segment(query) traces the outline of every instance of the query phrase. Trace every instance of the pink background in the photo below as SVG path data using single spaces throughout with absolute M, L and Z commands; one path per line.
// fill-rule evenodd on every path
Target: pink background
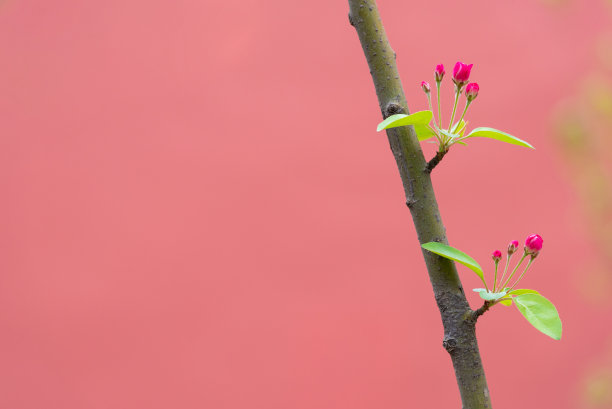
M 460 407 L 450 360 L 441 346 L 442 328 L 395 166 L 385 136 L 374 131 L 381 115 L 356 33 L 347 21 L 347 2 L 143 0 L 5 0 L 0 6 L 0 409 L 143 408 L 282 409 Z M 412 111 L 427 108 L 418 84 L 442 61 L 449 71 L 456 60 L 474 63 L 472 77 L 482 89 L 468 116 L 473 125 L 501 128 L 535 144 L 536 152 L 484 139 L 453 149 L 433 176 L 450 243 L 472 255 L 491 271 L 490 252 L 534 232 L 543 235 L 546 246 L 523 285 L 539 290 L 556 304 L 564 321 L 564 339 L 558 343 L 537 332 L 513 309 L 497 308 L 483 317 L 477 330 L 495 408 L 612 408 L 612 342 L 609 268 L 591 276 L 584 260 L 606 260 L 610 252 L 593 244 L 588 215 L 572 155 L 559 144 L 553 126 L 561 101 L 580 106 L 583 79 L 596 72 L 609 81 L 611 7 L 607 1 L 380 1 L 379 6 L 393 45 Z M 587 163 L 609 160 L 605 145 L 595 144 Z M 459 270 L 466 289 L 480 286 L 476 277 L 464 268 Z M 446 79 L 444 94 L 447 107 L 453 89 Z M 475 308 L 480 300 L 471 292 L 470 301 Z

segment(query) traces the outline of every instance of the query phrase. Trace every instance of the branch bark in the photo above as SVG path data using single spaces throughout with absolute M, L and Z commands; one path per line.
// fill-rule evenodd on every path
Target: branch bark
M 449 260 L 424 250 L 422 250 L 437 304 L 439 308 L 444 329 L 443 347 L 449 352 L 453 365 L 464 409 L 478 409 L 491 408 L 491 402 L 475 333 L 475 326 L 478 315 L 470 309 L 454 264 Z M 406 203 L 410 210 L 420 244 L 433 241 L 447 243 L 445 228 L 441 219 L 431 180 L 430 171 L 412 127 L 402 127 L 387 130 L 387 135 L 401 178 L 406 198 Z M 395 53 L 391 48 L 380 18 L 375 0 L 349 0 L 349 22 L 356 28 L 372 76 L 383 118 L 399 113 L 408 113 L 408 108 L 395 60 Z

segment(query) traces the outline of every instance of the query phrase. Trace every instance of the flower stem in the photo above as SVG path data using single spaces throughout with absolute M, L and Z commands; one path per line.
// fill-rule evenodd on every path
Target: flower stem
M 518 283 L 519 282 L 530 267 L 534 259 L 532 256 L 529 261 L 527 265 L 521 275 L 516 281 L 510 288 L 508 291 L 510 291 L 515 288 Z
M 471 103 L 471 101 L 467 101 L 466 104 L 465 108 L 460 118 L 457 122 L 457 126 L 459 126 L 459 125 L 463 119 Z M 454 133 L 454 130 L 450 130 L 451 133 Z
M 497 277 L 499 261 L 495 261 L 495 268 L 494 281 L 493 292 L 496 292 Z
M 438 115 L 438 120 L 440 130 L 442 126 L 441 104 L 440 93 L 440 87 L 441 83 L 437 81 L 436 80 L 437 97 Z
M 525 252 L 522 257 L 518 263 L 515 267 L 510 275 L 501 288 L 505 288 L 510 281 L 513 276 L 524 260 L 526 258 L 527 254 Z
M 455 115 L 458 102 L 460 94 L 458 87 L 455 84 L 455 99 L 451 117 L 450 122 L 448 129 L 452 132 L 451 129 Z
M 429 124 L 427 124 L 427 127 L 435 134 L 436 138 L 441 145 L 442 142 L 441 138 L 440 136 L 436 129 L 435 129 Z M 435 124 L 434 125 L 435 127 Z
M 509 263 L 512 256 L 512 254 L 509 254 L 506 259 L 506 261 L 504 271 L 500 279 L 500 284 L 503 283 L 504 277 L 505 277 L 508 270 Z M 503 290 L 503 287 L 500 288 Z

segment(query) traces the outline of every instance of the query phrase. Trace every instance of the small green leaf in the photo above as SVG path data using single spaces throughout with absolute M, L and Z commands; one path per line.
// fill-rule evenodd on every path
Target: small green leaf
M 414 127 L 416 133 L 419 141 L 423 141 L 435 136 L 435 133 L 428 126 L 419 124 L 415 124 Z
M 483 292 L 487 292 L 487 290 L 483 288 L 474 288 L 473 291 L 479 293 Z
M 410 125 L 426 125 L 430 123 L 433 117 L 433 113 L 428 110 L 423 111 L 419 111 L 415 113 L 409 115 L 403 114 L 399 114 L 393 115 L 385 119 L 385 120 L 378 124 L 377 128 L 377 132 L 386 129 Z
M 459 137 L 459 134 L 452 133 L 446 130 L 440 129 L 439 131 L 440 133 L 448 138 L 454 139 Z
M 552 338 L 557 340 L 561 340 L 562 330 L 562 324 L 555 306 L 548 300 L 544 297 L 538 294 L 523 294 L 513 298 L 515 304 L 524 317 L 537 329 Z
M 503 299 L 505 300 L 501 300 L 498 302 L 502 305 L 507 306 L 511 306 L 512 304 L 512 299 Z
M 506 133 L 492 128 L 484 127 L 480 127 L 472 130 L 465 138 L 476 137 L 484 137 L 494 139 L 508 143 L 535 149 L 531 144 L 518 138 Z
M 473 258 L 459 250 L 445 244 L 437 242 L 429 242 L 422 245 L 423 248 L 429 251 L 451 260 L 459 262 L 469 268 L 477 274 L 486 286 L 482 269 L 478 263 Z
M 467 122 L 463 119 L 459 122 L 454 124 L 452 128 L 452 132 L 455 133 L 459 134 L 459 136 L 463 136 L 463 135 L 465 132 L 467 126 Z
M 539 294 L 539 292 L 535 290 L 527 289 L 516 289 L 511 291 L 507 294 L 512 295 L 517 295 L 515 296 L 526 294 Z
M 479 296 L 483 299 L 489 301 L 495 300 L 503 297 L 508 293 L 504 292 L 499 292 L 495 293 L 489 292 L 479 292 Z

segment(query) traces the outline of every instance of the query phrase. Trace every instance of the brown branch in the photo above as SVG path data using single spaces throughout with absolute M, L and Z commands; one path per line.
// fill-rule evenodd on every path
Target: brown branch
M 453 365 L 464 409 L 480 409 L 491 408 L 489 393 L 475 335 L 475 320 L 466 298 L 454 264 L 450 261 L 427 251 L 423 250 L 423 254 L 444 328 L 443 346 L 449 352 Z M 410 210 L 420 244 L 435 241 L 447 243 L 445 228 L 442 222 L 426 162 L 413 128 L 409 126 L 387 130 L 388 140 L 396 162 L 403 185 L 407 205 Z M 349 20 L 357 31 L 372 77 L 378 98 L 379 105 L 383 118 L 398 112 L 409 112 L 396 64 L 394 51 L 391 49 L 374 0 L 349 0 Z
M 489 301 L 485 301 L 481 307 L 476 310 L 474 310 L 472 316 L 474 320 L 476 320 L 487 311 L 495 304 Z
M 435 156 L 427 163 L 425 170 L 427 173 L 431 173 L 431 172 L 441 161 L 448 152 L 448 150 L 443 150 L 445 151 L 437 151 Z

